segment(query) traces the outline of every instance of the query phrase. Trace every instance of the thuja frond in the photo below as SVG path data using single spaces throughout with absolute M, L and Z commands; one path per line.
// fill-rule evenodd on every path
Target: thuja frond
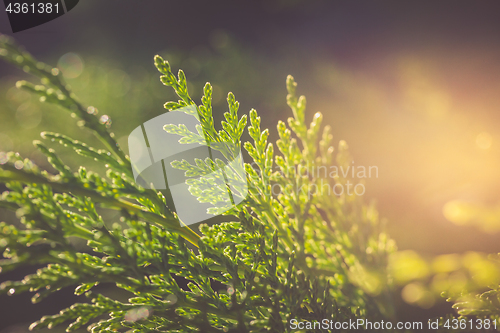
M 24 81 L 20 81 L 16 84 L 18 88 L 21 88 L 34 93 L 40 96 L 40 101 L 42 101 L 56 104 L 71 112 L 80 119 L 78 124 L 89 129 L 95 133 L 98 138 L 102 141 L 110 152 L 112 152 L 118 162 L 125 166 L 129 164 L 128 160 L 114 139 L 114 135 L 107 130 L 106 125 L 85 108 L 71 91 L 70 87 L 63 81 L 59 69 L 54 68 L 36 60 L 28 53 L 18 46 L 5 34 L 0 37 L 0 58 L 11 63 L 29 73 L 37 77 L 41 80 L 41 84 L 37 85 Z
M 309 127 L 305 125 L 305 96 L 295 96 L 296 84 L 290 75 L 287 79 L 288 96 L 287 100 L 295 117 L 288 119 L 289 130 L 282 121 L 277 125 L 280 138 L 277 143 L 280 154 L 275 154 L 273 145 L 268 142 L 269 131 L 260 129 L 260 118 L 255 110 L 250 111 L 248 132 L 254 142 L 244 142 L 244 147 L 252 159 L 245 167 L 250 185 L 248 199 L 227 213 L 250 214 L 271 232 L 277 230 L 282 250 L 295 255 L 297 268 L 314 276 L 319 273 L 321 284 L 337 285 L 341 290 L 344 284 L 354 284 L 361 289 L 353 288 L 352 292 L 357 306 L 367 307 L 371 296 L 384 294 L 387 287 L 386 274 L 383 268 L 387 262 L 387 255 L 394 247 L 393 243 L 380 227 L 374 207 L 364 207 L 357 195 L 336 195 L 311 191 L 320 188 L 324 179 L 298 173 L 297 166 L 308 168 L 328 167 L 332 162 L 334 149 L 330 146 L 332 137 L 328 125 L 320 135 L 322 117 L 320 113 L 315 114 Z M 202 127 L 207 137 L 219 144 L 217 148 L 239 142 L 242 127 L 246 122 L 245 116 L 238 119 L 237 112 L 238 106 L 232 94 L 228 95 L 229 112 L 224 113 L 227 121 L 223 125 L 224 131 L 216 132 L 211 115 L 210 97 L 211 89 L 207 83 L 201 105 L 197 106 L 202 123 L 209 124 L 210 128 Z M 164 76 L 163 83 L 172 86 L 185 103 L 194 103 L 183 84 L 185 80 L 181 70 L 178 78 L 173 75 L 168 62 L 156 56 L 155 62 L 159 70 Z M 209 172 L 199 163 L 191 164 L 183 160 L 172 165 L 186 171 L 186 177 Z M 345 142 L 341 142 L 335 160 L 344 166 L 351 163 Z M 186 138 L 193 137 L 193 133 L 173 131 L 167 125 L 165 130 L 180 136 L 180 144 Z M 193 183 L 192 193 L 202 201 L 206 192 L 195 187 L 199 184 Z M 330 186 L 347 181 L 347 179 L 330 179 Z M 278 184 L 283 191 L 276 196 L 272 190 Z
M 220 131 L 215 128 L 211 103 L 212 87 L 206 83 L 200 105 L 190 97 L 184 72 L 173 74 L 168 62 L 157 56 L 154 61 L 164 84 L 173 88 L 181 100 L 165 103 L 168 111 L 182 110 L 199 120 L 195 133 L 179 124 L 164 124 L 165 131 L 178 135 L 180 144 L 208 145 L 216 155 L 204 159 L 173 161 L 172 166 L 185 171 L 191 192 L 199 201 L 213 204 L 208 213 L 233 215 L 233 221 L 212 225 L 200 224 L 199 234 L 181 225 L 177 215 L 167 208 L 167 199 L 159 192 L 141 187 L 132 180 L 128 158 L 117 145 L 107 127 L 77 101 L 56 70 L 37 61 L 3 36 L 0 41 L 0 56 L 43 80 L 41 87 L 24 82 L 17 85 L 41 96 L 41 100 L 51 102 L 76 114 L 84 127 L 90 128 L 104 143 L 107 150 L 94 148 L 61 134 L 43 132 L 42 137 L 46 142 L 35 141 L 35 145 L 46 157 L 57 173 L 50 174 L 15 153 L 0 153 L 0 181 L 9 187 L 0 200 L 1 207 L 17 211 L 24 229 L 1 223 L 0 245 L 4 258 L 0 263 L 3 270 L 10 270 L 29 263 L 48 265 L 20 281 L 3 282 L 1 292 L 12 294 L 28 291 L 35 292 L 34 303 L 64 287 L 75 286 L 75 294 L 86 294 L 93 302 L 88 304 L 76 304 L 56 315 L 43 318 L 31 327 L 52 327 L 71 320 L 68 331 L 87 325 L 93 333 L 115 330 L 141 332 L 289 332 L 289 320 L 347 320 L 361 314 L 367 318 L 391 317 L 392 313 L 390 298 L 391 285 L 387 275 L 388 256 L 394 249 L 394 244 L 384 231 L 374 207 L 363 204 L 360 196 L 352 193 L 337 194 L 320 190 L 326 183 L 330 187 L 350 181 L 348 177 L 324 178 L 315 173 L 301 172 L 309 168 L 351 163 L 346 143 L 341 142 L 336 155 L 331 143 L 330 127 L 321 127 L 322 115 L 317 113 L 310 124 L 306 124 L 305 97 L 295 95 L 296 85 L 292 77 L 287 77 L 287 100 L 294 116 L 277 125 L 279 139 L 275 145 L 269 141 L 269 129 L 262 129 L 260 115 L 253 109 L 248 115 L 238 116 L 239 105 L 232 93 L 227 97 L 228 108 Z M 53 141 L 74 149 L 76 153 L 93 159 L 107 168 L 106 178 L 82 167 L 77 171 L 72 171 L 48 144 Z M 91 288 L 100 283 L 111 283 L 132 294 L 126 303 L 106 297 Z M 68 236 L 85 240 L 90 251 L 77 250 Z M 119 210 L 120 220 L 106 221 L 104 209 Z M 221 199 L 225 190 L 242 199 L 237 203 Z M 241 147 L 246 150 L 250 159 L 243 165 Z M 246 129 L 252 141 L 242 142 L 241 137 Z M 217 178 L 224 179 L 224 186 L 212 186 Z

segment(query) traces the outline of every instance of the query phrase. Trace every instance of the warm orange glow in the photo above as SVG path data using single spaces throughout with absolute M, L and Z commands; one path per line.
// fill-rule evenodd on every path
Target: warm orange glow
M 481 133 L 477 135 L 476 140 L 476 145 L 481 149 L 486 150 L 490 148 L 492 144 L 492 137 L 489 133 L 485 132 L 481 132 Z

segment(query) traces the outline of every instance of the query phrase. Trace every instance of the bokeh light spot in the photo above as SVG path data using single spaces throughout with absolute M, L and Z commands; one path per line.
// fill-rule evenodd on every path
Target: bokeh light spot
M 176 303 L 177 302 L 177 298 L 176 295 L 172 294 L 171 294 L 169 295 L 168 295 L 166 299 L 169 303 L 170 304 L 172 305 Z
M 25 102 L 18 107 L 16 113 L 16 118 L 20 126 L 26 129 L 31 129 L 37 127 L 41 123 L 42 117 L 42 113 L 38 107 L 29 102 Z
M 466 223 L 470 219 L 470 215 L 465 204 L 459 201 L 450 201 L 444 205 L 443 210 L 443 214 L 445 218 L 457 224 L 462 225 Z
M 461 267 L 460 256 L 456 254 L 447 254 L 449 255 L 444 255 L 438 256 L 433 260 L 432 265 L 433 270 L 438 273 L 442 273 L 455 271 L 459 269 Z
M 91 114 L 92 115 L 96 115 L 98 112 L 97 108 L 96 108 L 93 106 L 89 106 L 87 109 L 87 113 Z
M 105 125 L 105 126 L 109 128 L 110 127 L 112 122 L 109 116 L 107 115 L 102 115 L 99 120 L 100 123 Z
M 401 294 L 403 299 L 408 303 L 412 304 L 416 304 L 423 308 L 429 308 L 433 306 L 435 302 L 435 299 L 432 293 L 425 288 L 422 284 L 418 283 L 410 283 L 404 287 Z
M 147 318 L 151 313 L 151 311 L 146 307 L 138 307 L 140 308 L 135 308 L 130 310 L 125 314 L 124 319 L 129 322 L 134 322 Z
M 58 68 L 62 71 L 64 78 L 72 79 L 76 78 L 82 74 L 84 67 L 83 61 L 80 56 L 74 53 L 67 53 L 60 58 L 58 62 Z
M 15 162 L 14 165 L 16 169 L 21 170 L 24 166 L 24 165 L 23 161 L 18 160 L 18 161 Z
M 424 291 L 423 287 L 419 284 L 415 283 L 412 283 L 405 286 L 402 291 L 402 298 L 408 303 L 416 303 L 423 295 Z
M 416 252 L 409 250 L 405 251 L 400 251 L 391 255 L 389 267 L 392 275 L 394 276 L 395 280 L 401 283 L 405 283 L 412 280 L 424 278 L 428 276 L 430 270 L 426 261 L 421 258 Z
M 3 164 L 7 163 L 8 162 L 8 158 L 6 153 L 4 152 L 0 152 L 0 165 Z
M 6 96 L 7 100 L 13 103 L 17 104 L 28 101 L 30 100 L 31 96 L 27 91 L 19 89 L 16 87 L 12 87 L 7 91 Z

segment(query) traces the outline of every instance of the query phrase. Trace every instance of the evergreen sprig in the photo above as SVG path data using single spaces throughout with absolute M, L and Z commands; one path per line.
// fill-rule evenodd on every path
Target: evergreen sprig
M 41 170 L 30 161 L 14 153 L 0 153 L 0 181 L 9 188 L 1 197 L 0 206 L 16 211 L 25 229 L 1 223 L 0 247 L 4 257 L 0 263 L 2 270 L 11 270 L 26 264 L 43 264 L 47 266 L 19 281 L 6 281 L 0 287 L 2 293 L 35 292 L 34 303 L 64 287 L 75 286 L 75 294 L 86 294 L 92 303 L 77 303 L 56 315 L 44 317 L 30 328 L 52 327 L 69 321 L 68 332 L 86 324 L 95 333 L 113 330 L 141 332 L 288 332 L 290 319 L 346 321 L 362 314 L 365 318 L 392 318 L 393 312 L 390 296 L 391 286 L 387 271 L 388 256 L 394 249 L 394 244 L 384 231 L 374 207 L 365 205 L 359 196 L 345 193 L 338 195 L 317 191 L 325 180 L 316 175 L 297 173 L 298 167 L 329 166 L 335 161 L 342 164 L 350 163 L 346 144 L 342 141 L 335 156 L 329 127 L 321 128 L 322 115 L 317 113 L 310 124 L 306 126 L 305 97 L 295 95 L 296 85 L 291 75 L 287 78 L 288 102 L 293 114 L 287 124 L 279 122 L 277 148 L 269 141 L 269 129 L 261 129 L 261 121 L 255 109 L 250 111 L 248 128 L 246 115 L 238 116 L 239 104 L 230 92 L 221 130 L 215 130 L 211 102 L 212 88 L 207 82 L 199 105 L 188 94 L 186 77 L 182 71 L 174 75 L 168 62 L 157 55 L 154 61 L 164 84 L 173 88 L 181 100 L 164 104 L 167 110 L 181 109 L 200 121 L 196 134 L 181 126 L 164 124 L 167 132 L 179 135 L 181 143 L 206 144 L 223 155 L 225 161 L 215 158 L 173 162 L 173 166 L 186 171 L 192 195 L 215 206 L 209 212 L 220 213 L 220 194 L 228 190 L 246 200 L 235 206 L 225 201 L 224 214 L 234 217 L 234 221 L 211 225 L 201 224 L 196 232 L 181 225 L 177 215 L 169 210 L 161 193 L 138 186 L 131 178 L 128 158 L 119 147 L 106 126 L 84 108 L 62 80 L 57 70 L 37 61 L 3 35 L 0 40 L 0 57 L 41 78 L 41 86 L 22 81 L 18 86 L 41 96 L 41 100 L 53 103 L 76 114 L 83 125 L 93 131 L 103 142 L 107 150 L 93 148 L 61 134 L 43 132 L 42 138 L 72 148 L 76 153 L 93 159 L 108 169 L 105 177 L 81 167 L 78 171 L 71 170 L 46 143 L 36 141 L 35 145 L 57 171 L 55 175 Z M 133 295 L 126 302 L 111 299 L 92 288 L 100 283 L 112 283 Z M 225 174 L 216 173 L 230 161 L 241 162 L 241 145 L 253 160 L 240 171 L 234 162 Z M 119 210 L 120 221 L 106 221 L 103 217 L 106 209 Z M 86 240 L 88 251 L 76 249 L 69 236 Z M 226 177 L 226 185 L 214 189 L 211 177 Z M 327 180 L 330 187 L 348 180 L 339 177 Z M 253 141 L 241 143 L 241 138 L 245 128 Z M 240 186 L 242 178 L 248 185 L 248 193 Z M 277 194 L 272 191 L 276 184 L 284 190 Z

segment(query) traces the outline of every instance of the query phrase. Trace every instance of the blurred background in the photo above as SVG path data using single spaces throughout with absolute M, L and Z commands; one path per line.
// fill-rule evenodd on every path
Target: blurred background
M 163 103 L 175 98 L 171 89 L 161 85 L 152 58 L 157 53 L 168 59 L 174 69 L 182 68 L 186 73 L 192 98 L 199 101 L 204 83 L 209 80 L 214 86 L 214 114 L 219 121 L 227 108 L 225 98 L 230 90 L 241 103 L 240 113 L 255 107 L 262 117 L 263 126 L 270 128 L 272 140 L 277 138 L 276 123 L 292 115 L 286 104 L 285 78 L 290 73 L 298 80 L 298 93 L 306 95 L 308 120 L 319 110 L 324 114 L 326 123 L 333 127 L 334 141 L 347 140 L 356 165 L 378 166 L 378 176 L 366 180 L 366 201 L 376 200 L 381 216 L 388 220 L 388 229 L 401 250 L 414 250 L 425 256 L 472 251 L 499 252 L 497 225 L 491 221 L 499 207 L 500 161 L 500 26 L 498 1 L 420 1 L 411 3 L 398 1 L 290 1 L 284 0 L 250 1 L 169 1 L 96 0 L 82 1 L 69 13 L 51 22 L 12 36 L 37 58 L 59 68 L 82 102 L 112 120 L 111 128 L 127 153 L 127 135 L 139 124 L 164 112 Z M 32 78 L 7 64 L 0 62 L 0 151 L 16 151 L 49 168 L 30 143 L 43 131 L 55 131 L 98 145 L 88 132 L 81 131 L 67 112 L 50 105 L 40 104 L 35 97 L 14 87 L 16 80 Z M 24 332 L 28 324 L 44 314 L 52 314 L 75 301 L 69 290 L 38 305 L 28 307 L 29 296 L 0 297 L 0 326 L 3 332 Z M 488 224 L 470 225 L 468 220 L 457 218 L 457 201 L 485 206 Z M 417 317 L 449 311 L 449 305 L 437 305 L 427 311 L 407 307 L 408 316 Z M 3 8 L 0 13 L 0 32 L 12 35 Z M 68 151 L 60 157 L 75 168 L 82 162 Z M 22 277 L 33 268 L 3 275 L 2 280 Z M 0 210 L 0 220 L 14 222 L 14 214 Z

